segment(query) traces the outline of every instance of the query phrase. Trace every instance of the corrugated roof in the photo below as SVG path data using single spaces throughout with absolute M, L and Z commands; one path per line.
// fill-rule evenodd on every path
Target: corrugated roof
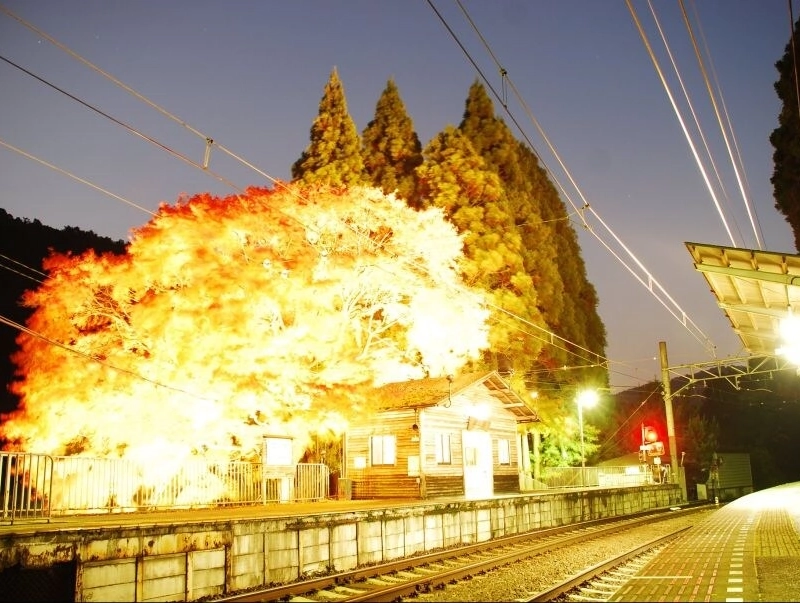
M 779 320 L 786 316 L 789 308 L 800 315 L 800 255 L 696 243 L 685 243 L 693 259 L 695 268 L 704 276 L 719 306 L 730 321 L 735 332 L 741 340 L 744 347 L 750 354 L 760 356 L 774 356 L 776 348 L 780 347 Z
M 473 372 L 454 376 L 452 382 L 447 377 L 422 379 L 404 382 L 386 384 L 376 390 L 385 402 L 384 408 L 421 408 L 446 404 L 450 398 L 473 386 L 482 384 L 489 390 L 490 394 L 499 400 L 516 418 L 518 422 L 539 422 L 540 418 L 535 410 L 531 407 L 517 394 L 509 386 L 495 370 L 490 372 Z

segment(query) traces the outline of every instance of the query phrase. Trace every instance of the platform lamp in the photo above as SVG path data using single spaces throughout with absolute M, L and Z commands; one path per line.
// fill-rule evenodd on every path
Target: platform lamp
M 581 471 L 581 485 L 586 486 L 585 473 L 585 461 L 584 442 L 583 419 L 583 410 L 584 406 L 589 407 L 593 406 L 598 401 L 598 395 L 596 391 L 592 390 L 584 390 L 579 393 L 577 398 L 578 414 L 580 437 Z

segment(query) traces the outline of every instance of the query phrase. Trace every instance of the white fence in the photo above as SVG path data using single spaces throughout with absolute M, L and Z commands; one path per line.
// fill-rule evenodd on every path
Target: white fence
M 329 495 L 329 468 L 323 464 L 300 464 L 277 468 L 266 466 L 259 462 L 210 462 L 198 459 L 176 463 L 163 462 L 146 465 L 126 459 L 63 457 L 25 453 L 0 452 L 0 495 L 1 519 L 46 518 L 57 515 L 219 507 L 229 505 L 254 505 L 278 502 L 323 500 Z
M 635 466 L 547 467 L 542 469 L 539 482 L 549 488 L 611 487 L 630 486 L 639 486 L 654 483 L 652 474 L 640 466 Z

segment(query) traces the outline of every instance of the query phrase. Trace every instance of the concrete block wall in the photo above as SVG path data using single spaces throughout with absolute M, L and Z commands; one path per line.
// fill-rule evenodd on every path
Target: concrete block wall
M 82 601 L 136 601 L 136 574 L 137 558 L 101 562 L 86 562 L 82 568 L 82 582 L 79 582 L 79 593 Z
M 20 535 L 0 540 L 0 570 L 17 562 L 41 568 L 62 561 L 77 563 L 76 601 L 188 601 L 273 584 L 292 582 L 301 577 L 393 560 L 442 548 L 602 517 L 610 517 L 678 504 L 681 494 L 679 487 L 660 486 L 656 487 L 603 489 L 589 492 L 567 492 L 448 503 L 425 502 L 403 507 L 255 519 L 222 519 L 193 523 L 80 530 L 53 530 L 52 535 Z
M 357 537 L 357 524 L 353 523 L 337 525 L 331 527 L 331 566 L 338 571 L 345 571 L 358 568 L 358 552 L 353 548 L 352 543 Z

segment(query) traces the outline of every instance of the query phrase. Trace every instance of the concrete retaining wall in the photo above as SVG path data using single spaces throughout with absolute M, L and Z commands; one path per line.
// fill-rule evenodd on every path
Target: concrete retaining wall
M 677 486 L 647 486 L 636 488 L 613 488 L 582 492 L 547 493 L 471 501 L 410 503 L 403 507 L 321 513 L 304 516 L 238 520 L 234 519 L 172 524 L 59 530 L 45 526 L 35 534 L 9 534 L 0 539 L 0 570 L 18 566 L 29 571 L 64 563 L 76 563 L 75 601 L 190 601 L 265 585 L 292 582 L 301 577 L 351 569 L 450 546 L 486 541 L 498 537 L 589 520 L 623 515 L 680 504 L 681 491 Z M 0 571 L 0 590 L 4 571 Z

